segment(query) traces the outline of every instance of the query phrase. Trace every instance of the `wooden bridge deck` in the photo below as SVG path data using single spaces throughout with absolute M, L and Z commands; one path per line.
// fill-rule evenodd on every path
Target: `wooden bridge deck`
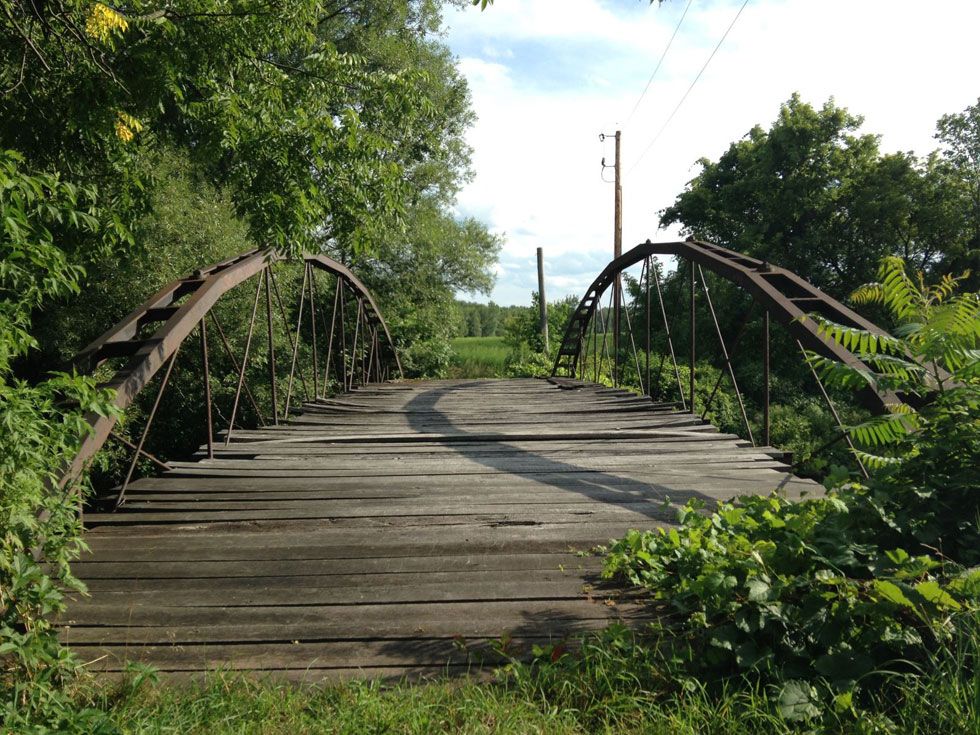
M 119 512 L 87 515 L 89 553 L 74 567 L 91 593 L 70 603 L 62 636 L 95 670 L 118 671 L 126 660 L 144 661 L 174 674 L 219 668 L 272 672 L 298 678 L 416 674 L 456 671 L 480 662 L 487 641 L 510 637 L 512 650 L 604 625 L 612 618 L 642 616 L 637 605 L 609 600 L 597 585 L 598 560 L 575 554 L 631 529 L 663 525 L 674 517 L 663 501 L 709 500 L 781 488 L 790 494 L 817 489 L 765 454 L 691 416 L 621 392 L 590 385 L 566 391 L 544 380 L 471 380 L 371 385 L 341 398 L 309 403 L 287 426 L 235 433 L 227 449 L 219 444 L 215 458 L 175 464 L 175 470 L 133 483 Z

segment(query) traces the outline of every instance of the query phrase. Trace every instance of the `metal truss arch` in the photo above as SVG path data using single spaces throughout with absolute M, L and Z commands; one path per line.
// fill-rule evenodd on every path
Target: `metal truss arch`
M 574 378 L 582 356 L 587 332 L 599 306 L 602 297 L 623 271 L 651 256 L 662 255 L 686 259 L 695 265 L 711 271 L 745 290 L 766 312 L 783 325 L 802 348 L 857 368 L 865 368 L 857 356 L 840 345 L 818 334 L 817 323 L 807 315 L 814 313 L 842 325 L 858 328 L 877 334 L 886 334 L 883 330 L 791 271 L 711 243 L 689 239 L 681 242 L 653 243 L 648 240 L 611 261 L 592 283 L 569 320 L 552 372 L 557 378 L 563 371 Z M 875 412 L 885 412 L 887 406 L 900 400 L 893 394 L 878 393 L 868 388 L 862 394 L 863 401 Z
M 224 294 L 256 276 L 260 277 L 255 300 L 257 306 L 262 274 L 270 274 L 272 265 L 290 261 L 272 249 L 254 249 L 229 259 L 195 271 L 164 286 L 119 322 L 82 350 L 73 360 L 74 370 L 88 375 L 109 358 L 124 358 L 127 362 L 100 386 L 114 390 L 114 405 L 121 410 L 126 409 L 162 368 L 166 368 L 165 382 L 177 351 L 209 314 Z M 358 302 L 358 320 L 377 337 L 372 345 L 371 361 L 381 367 L 382 360 L 401 376 L 402 371 L 395 344 L 381 311 L 369 290 L 345 265 L 323 255 L 309 254 L 303 256 L 304 267 L 330 273 L 338 279 L 338 293 L 342 284 Z M 73 460 L 62 478 L 62 486 L 78 477 L 85 466 L 107 441 L 116 422 L 114 417 L 92 414 L 86 417 L 89 427 Z M 140 335 L 156 325 L 149 337 Z

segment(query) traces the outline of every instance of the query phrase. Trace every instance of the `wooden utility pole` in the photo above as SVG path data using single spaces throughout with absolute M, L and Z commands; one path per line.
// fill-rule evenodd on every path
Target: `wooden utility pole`
M 540 330 L 543 338 L 544 350 L 546 354 L 550 352 L 547 311 L 547 303 L 545 293 L 543 262 L 543 251 L 542 247 L 537 247 L 537 263 L 540 325 Z
M 622 198 L 621 175 L 621 131 L 617 130 L 615 134 L 615 156 L 614 231 L 614 258 L 618 258 L 622 253 Z M 613 287 L 613 340 L 612 344 L 613 358 L 613 382 L 615 386 L 619 386 L 619 348 L 621 305 L 621 277 L 617 273 Z

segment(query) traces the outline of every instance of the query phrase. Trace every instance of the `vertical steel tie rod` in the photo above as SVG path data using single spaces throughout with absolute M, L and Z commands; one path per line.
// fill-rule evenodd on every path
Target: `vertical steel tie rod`
M 244 383 L 248 360 L 249 353 L 253 335 L 258 304 L 262 283 L 261 279 L 256 279 L 258 280 L 251 314 L 249 327 L 234 400 L 228 429 L 226 434 L 225 447 L 229 445 L 233 430 L 241 393 Z
M 271 282 L 270 271 L 272 266 L 271 262 L 264 272 L 266 295 L 267 324 L 269 353 L 268 358 L 268 365 L 271 394 L 272 409 L 274 425 L 279 425 L 278 408 L 276 366 L 274 339 L 273 316 Z
M 344 393 L 349 390 L 347 365 L 348 365 L 347 357 L 346 318 L 345 295 L 342 290 L 340 302 L 340 327 L 341 349 L 342 384 Z
M 674 349 L 669 322 L 666 312 L 660 281 L 659 271 L 655 266 L 654 273 L 659 305 L 664 323 L 665 331 L 671 359 L 679 392 L 682 409 L 686 411 L 687 409 L 684 392 Z
M 317 340 L 316 317 L 316 307 L 315 270 L 311 264 L 307 266 L 309 271 L 310 305 L 311 327 L 313 359 L 313 372 L 314 402 L 319 396 L 318 344 Z
M 690 372 L 689 376 L 690 408 L 692 414 L 696 414 L 695 401 L 696 357 L 696 281 L 693 260 L 689 260 L 690 272 L 689 286 L 690 288 Z
M 351 351 L 350 378 L 349 390 L 353 390 L 357 364 L 357 348 L 361 322 L 361 316 L 362 302 L 359 297 L 357 300 L 357 312 L 355 318 L 355 326 Z
M 646 386 L 645 393 L 653 399 L 651 380 L 651 370 L 650 366 L 651 356 L 651 301 L 650 278 L 650 257 L 644 258 L 643 275 L 645 278 L 645 333 L 646 337 L 645 344 L 645 370 Z
M 178 354 L 182 343 L 176 348 L 170 359 L 159 389 L 145 426 L 138 443 L 115 503 L 115 508 L 120 507 L 124 500 L 125 494 L 140 456 L 143 452 L 143 446 L 151 428 L 159 405 L 168 383 Z
M 763 316 L 763 380 L 764 384 L 763 427 L 763 442 L 764 446 L 771 446 L 770 423 L 770 311 L 766 309 Z
M 334 300 L 330 323 L 330 328 L 327 343 L 327 354 L 325 363 L 324 378 L 324 393 L 329 392 L 329 381 L 328 379 L 332 357 L 334 357 L 333 352 L 333 348 L 336 320 L 338 309 L 338 303 L 341 291 L 341 281 L 340 276 L 336 276 L 337 281 Z
M 724 361 L 734 388 L 743 420 L 750 442 L 756 447 L 756 443 L 748 419 L 743 400 L 729 355 L 710 295 L 709 288 L 700 265 L 697 265 L 698 273 L 709 310 L 712 319 L 716 330 Z M 707 408 L 702 416 L 702 420 L 706 417 Z
M 293 341 L 293 347 L 290 371 L 287 386 L 287 393 L 283 417 L 288 421 L 292 389 L 294 378 L 300 340 L 300 331 L 305 302 L 307 283 L 307 278 L 309 274 L 309 265 L 304 262 L 304 266 L 303 280 L 301 285 L 299 307 L 295 332 L 295 337 Z M 305 387 L 305 378 L 302 379 Z M 302 378 L 302 370 L 300 374 Z
M 209 358 L 208 344 L 206 324 L 206 317 L 202 317 L 199 323 L 199 329 L 201 348 L 203 369 L 204 373 L 203 377 L 205 401 L 208 459 L 214 459 L 213 433 L 212 400 L 210 381 Z
M 642 376 L 638 359 L 638 355 L 631 321 L 629 304 L 625 304 L 623 307 L 623 312 L 626 317 L 626 323 L 629 334 L 635 365 L 637 372 L 637 379 L 640 383 L 641 391 L 642 394 Z

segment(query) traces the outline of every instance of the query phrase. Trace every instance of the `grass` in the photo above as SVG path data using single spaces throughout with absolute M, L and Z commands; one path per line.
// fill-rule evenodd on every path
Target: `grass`
M 553 663 L 546 656 L 536 664 L 511 664 L 494 682 L 473 678 L 445 679 L 419 684 L 404 682 L 387 686 L 374 682 L 300 686 L 217 671 L 196 683 L 134 682 L 101 689 L 87 702 L 108 715 L 114 729 L 126 733 L 298 735 L 388 733 L 473 733 L 578 735 L 588 733 L 671 735 L 802 735 L 806 733 L 845 733 L 849 735 L 949 735 L 980 732 L 980 677 L 976 666 L 980 640 L 974 627 L 937 653 L 927 671 L 898 680 L 887 698 L 873 695 L 860 712 L 827 713 L 823 721 L 787 722 L 780 717 L 771 694 L 747 677 L 720 684 L 683 679 L 645 645 L 616 627 L 585 639 L 577 655 L 565 655 Z
M 451 362 L 450 373 L 451 377 L 463 378 L 501 377 L 504 373 L 505 362 L 510 350 L 506 344 L 503 337 L 462 337 L 451 340 L 451 346 L 454 354 Z
M 480 683 L 474 680 L 444 681 L 415 685 L 405 683 L 387 687 L 376 683 L 356 682 L 342 685 L 302 687 L 217 673 L 201 684 L 177 686 L 150 685 L 106 699 L 108 710 L 117 727 L 128 733 L 206 733 L 210 735 L 265 735 L 399 733 L 468 733 L 577 735 L 581 733 L 648 733 L 652 735 L 696 735 L 709 732 L 721 735 L 755 735 L 799 732 L 780 720 L 764 698 L 739 692 L 717 698 L 710 697 L 701 690 L 659 704 L 650 693 L 627 693 L 609 702 L 605 712 L 576 708 L 570 698 L 536 698 L 534 690 L 511 684 Z

